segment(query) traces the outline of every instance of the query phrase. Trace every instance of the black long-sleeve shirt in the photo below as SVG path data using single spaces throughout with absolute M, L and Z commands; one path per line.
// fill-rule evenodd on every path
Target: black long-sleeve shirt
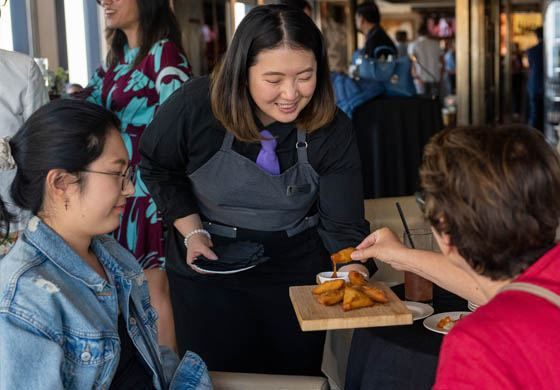
M 197 200 L 192 190 L 188 176 L 209 160 L 221 147 L 226 130 L 212 113 L 209 95 L 209 77 L 201 77 L 190 80 L 174 93 L 159 109 L 154 119 L 145 131 L 140 142 L 140 152 L 142 159 L 140 166 L 142 178 L 167 223 L 172 227 L 175 220 L 199 212 Z M 308 216 L 319 212 L 320 218 L 319 232 L 327 250 L 332 253 L 349 246 L 355 246 L 364 239 L 369 232 L 369 224 L 364 218 L 362 182 L 359 154 L 351 121 L 340 110 L 329 125 L 307 135 L 309 162 L 320 176 L 318 201 L 308 212 Z M 281 173 L 297 163 L 297 130 L 294 123 L 283 123 L 275 122 L 265 128 L 278 139 L 277 152 Z M 235 139 L 231 149 L 255 162 L 261 147 L 259 143 L 246 143 Z M 372 261 L 368 266 L 372 274 L 376 270 Z

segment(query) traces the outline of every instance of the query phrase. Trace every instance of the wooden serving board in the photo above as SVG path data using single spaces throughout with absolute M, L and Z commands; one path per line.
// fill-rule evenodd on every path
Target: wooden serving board
M 357 309 L 346 312 L 343 309 L 341 303 L 333 306 L 325 306 L 317 302 L 316 297 L 310 292 L 318 285 L 308 286 L 293 286 L 289 288 L 289 295 L 300 325 L 302 331 L 311 331 L 324 330 L 403 325 L 412 324 L 412 314 L 391 289 L 387 287 L 384 283 L 375 281 L 369 281 L 368 285 L 374 286 L 384 291 L 387 295 L 389 302 L 384 304 L 376 303 L 375 306 Z

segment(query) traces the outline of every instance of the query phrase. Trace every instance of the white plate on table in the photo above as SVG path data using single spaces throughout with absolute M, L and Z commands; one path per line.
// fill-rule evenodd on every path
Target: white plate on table
M 451 320 L 455 321 L 459 319 L 463 315 L 467 315 L 472 312 L 460 311 L 456 311 L 454 312 L 450 312 L 440 313 L 436 314 L 424 319 L 423 324 L 426 328 L 434 332 L 444 334 L 448 334 L 449 330 L 442 328 L 438 327 L 437 324 L 440 320 L 446 317 L 450 317 Z
M 405 305 L 412 313 L 412 317 L 413 321 L 425 318 L 433 314 L 434 310 L 432 306 L 423 303 L 412 301 L 402 301 Z

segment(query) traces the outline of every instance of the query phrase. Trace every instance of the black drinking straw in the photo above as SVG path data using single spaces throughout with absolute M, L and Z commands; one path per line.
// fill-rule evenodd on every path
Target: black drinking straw
M 410 243 L 412 249 L 415 249 L 415 247 L 411 237 L 411 233 L 410 232 L 400 205 L 399 202 L 396 202 L 396 206 L 397 208 L 404 227 L 405 231 Z

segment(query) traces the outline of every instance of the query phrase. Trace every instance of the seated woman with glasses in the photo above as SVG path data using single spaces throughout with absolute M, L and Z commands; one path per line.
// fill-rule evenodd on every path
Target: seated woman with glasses
M 477 127 L 451 129 L 437 134 L 426 147 L 420 172 L 424 214 L 430 222 L 442 255 L 405 249 L 388 228 L 374 232 L 360 246 L 354 258 L 376 257 L 399 268 L 413 271 L 429 278 L 452 291 L 466 293 L 467 297 L 478 296 L 485 305 L 458 321 L 443 341 L 434 389 L 560 389 L 559 356 L 560 334 L 560 247 L 554 243 L 560 216 L 560 158 L 536 129 L 520 126 L 505 126 L 497 128 Z
M 44 106 L 34 113 L 12 139 L 0 138 L 0 165 L 10 164 L 18 167 L 10 192 L 17 206 L 33 214 L 24 233 L 0 264 L 0 389 L 133 389 L 139 390 L 212 389 L 205 365 L 195 353 L 187 352 L 182 363 L 170 348 L 157 345 L 156 313 L 150 304 L 149 290 L 142 269 L 132 254 L 107 235 L 118 226 L 128 197 L 134 195 L 134 169 L 130 167 L 128 153 L 119 131 L 120 121 L 114 114 L 95 104 L 76 100 L 58 100 Z M 0 198 L 0 233 L 8 235 L 10 218 L 4 202 Z
M 181 40 L 180 28 L 168 0 L 97 0 L 98 5 L 103 8 L 108 46 L 106 65 L 98 68 L 85 88 L 72 95 L 100 105 L 115 113 L 121 121 L 121 133 L 129 154 L 131 164 L 137 164 L 140 160 L 138 146 L 143 133 L 163 102 L 189 78 L 192 74 Z M 170 302 L 168 280 L 165 272 L 166 258 L 164 237 L 166 228 L 160 213 L 138 173 L 134 195 L 128 198 L 121 219 L 121 223 L 112 234 L 118 242 L 132 253 L 141 265 L 148 280 L 152 303 L 159 313 L 158 324 L 160 343 L 177 351 L 173 314 Z

